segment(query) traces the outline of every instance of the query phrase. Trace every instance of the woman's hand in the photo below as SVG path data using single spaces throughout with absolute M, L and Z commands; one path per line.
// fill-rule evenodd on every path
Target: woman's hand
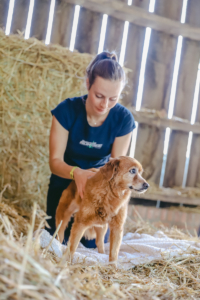
M 80 168 L 76 168 L 74 171 L 74 177 L 76 184 L 78 192 L 81 198 L 83 199 L 85 188 L 86 183 L 88 178 L 89 178 L 95 175 L 95 172 L 88 170 L 84 170 Z

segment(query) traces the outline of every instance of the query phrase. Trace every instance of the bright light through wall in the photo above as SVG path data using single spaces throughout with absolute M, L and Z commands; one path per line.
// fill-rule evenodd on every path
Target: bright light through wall
M 108 16 L 107 14 L 104 14 L 102 19 L 102 23 L 100 35 L 100 38 L 98 50 L 98 54 L 102 52 L 104 48 L 105 37 L 106 33 L 107 22 Z
M 53 21 L 55 6 L 55 0 L 51 0 L 50 10 L 49 14 L 49 18 L 48 22 L 47 31 L 45 42 L 46 45 L 50 43 L 50 39 L 52 30 Z
M 7 17 L 7 21 L 6 25 L 5 34 L 8 35 L 10 34 L 11 25 L 13 16 L 13 12 L 14 8 L 15 0 L 10 0 L 9 5 L 8 13 Z
M 28 15 L 27 19 L 27 23 L 25 31 L 25 35 L 24 38 L 27 39 L 30 37 L 30 31 L 32 19 L 33 12 L 34 6 L 34 0 L 30 0 L 29 7 Z
M 177 50 L 176 51 L 175 62 L 173 76 L 172 81 L 172 85 L 171 89 L 169 105 L 168 114 L 168 118 L 171 119 L 173 115 L 175 101 L 177 85 L 178 75 L 180 63 L 181 54 L 183 38 L 184 37 L 180 36 L 178 38 Z
M 121 49 L 120 54 L 119 63 L 122 67 L 124 64 L 124 60 L 126 47 L 127 41 L 128 32 L 129 26 L 129 22 L 127 21 L 125 21 L 123 35 Z
M 70 43 L 69 50 L 72 51 L 74 50 L 75 42 L 76 35 L 78 23 L 80 10 L 80 6 L 78 5 L 76 5 L 75 8 L 73 23 L 72 28 L 71 38 Z

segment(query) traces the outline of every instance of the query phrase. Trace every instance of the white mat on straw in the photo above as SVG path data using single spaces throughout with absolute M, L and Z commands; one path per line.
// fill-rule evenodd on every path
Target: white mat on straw
M 118 267 L 122 267 L 127 269 L 136 265 L 141 264 L 148 263 L 152 261 L 157 260 L 164 258 L 174 257 L 181 256 L 187 257 L 189 254 L 186 253 L 189 249 L 200 250 L 200 244 L 194 241 L 180 240 L 173 239 L 166 236 L 162 231 L 158 231 L 152 236 L 147 234 L 131 233 L 127 233 L 124 237 L 120 249 L 118 260 Z M 73 263 L 79 263 L 84 262 L 85 265 L 93 265 L 99 263 L 108 263 L 109 257 L 109 243 L 105 243 L 105 254 L 99 254 L 97 249 L 89 249 L 85 247 L 80 243 L 74 255 Z M 54 239 L 50 247 L 49 246 L 49 251 L 53 253 L 60 258 L 66 249 L 66 246 L 61 244 L 58 240 Z M 39 241 L 42 248 L 46 248 L 49 244 L 52 238 L 52 237 L 46 230 L 42 230 Z

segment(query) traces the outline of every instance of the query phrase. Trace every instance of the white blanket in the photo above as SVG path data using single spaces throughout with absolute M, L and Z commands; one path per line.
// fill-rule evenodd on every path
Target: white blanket
M 187 250 L 191 249 L 200 250 L 200 244 L 199 242 L 183 240 L 177 240 L 167 237 L 162 231 L 158 231 L 153 236 L 146 234 L 131 233 L 127 233 L 124 237 L 121 245 L 118 260 L 118 267 L 126 269 L 133 267 L 139 264 L 149 263 L 152 261 L 159 260 L 165 258 L 182 256 L 186 257 L 189 255 Z M 105 254 L 99 254 L 97 249 L 89 249 L 85 247 L 80 243 L 74 255 L 73 263 L 83 263 L 86 265 L 92 265 L 100 263 L 106 264 L 109 260 L 109 243 L 105 243 Z M 50 247 L 49 246 L 49 251 L 53 253 L 60 258 L 66 250 L 67 246 L 61 244 L 58 240 L 54 239 Z M 45 249 L 49 244 L 52 238 L 52 237 L 46 230 L 42 230 L 39 240 L 40 246 Z

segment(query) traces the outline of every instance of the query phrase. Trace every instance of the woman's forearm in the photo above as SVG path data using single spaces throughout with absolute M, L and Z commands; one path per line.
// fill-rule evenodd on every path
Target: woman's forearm
M 74 167 L 67 164 L 63 161 L 57 158 L 56 158 L 49 162 L 51 172 L 56 175 L 63 178 L 70 179 L 71 179 L 70 176 L 70 172 L 72 169 Z

